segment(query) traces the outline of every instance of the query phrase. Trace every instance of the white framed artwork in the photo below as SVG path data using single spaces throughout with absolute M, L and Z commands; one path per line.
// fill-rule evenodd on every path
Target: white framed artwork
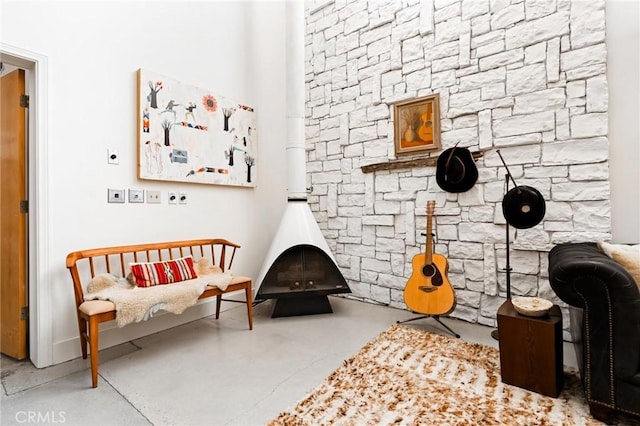
M 257 118 L 254 108 L 227 98 L 212 91 L 195 87 L 147 70 L 139 69 L 137 77 L 138 94 L 137 98 L 138 168 L 138 175 L 140 179 L 251 187 L 255 187 L 257 178 Z

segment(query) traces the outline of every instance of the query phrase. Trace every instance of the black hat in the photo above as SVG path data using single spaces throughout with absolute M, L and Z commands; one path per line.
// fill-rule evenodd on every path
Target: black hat
M 471 152 L 466 148 L 453 147 L 446 150 L 437 158 L 436 180 L 441 189 L 448 192 L 457 193 L 467 191 L 473 187 L 478 178 L 478 171 Z
M 545 215 L 546 207 L 544 199 L 540 192 L 534 188 L 528 186 L 520 185 L 508 191 L 503 198 L 502 205 L 503 213 L 506 220 L 509 224 L 519 229 L 526 229 L 538 225 Z

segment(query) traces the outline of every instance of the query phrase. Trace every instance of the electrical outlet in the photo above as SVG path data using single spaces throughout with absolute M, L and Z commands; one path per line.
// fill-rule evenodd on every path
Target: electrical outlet
M 176 192 L 169 192 L 168 195 L 168 203 L 171 204 L 177 204 L 177 196 Z
M 108 202 L 111 203 L 125 203 L 125 190 L 123 189 L 108 189 Z
M 187 196 L 186 192 L 180 192 L 179 195 L 179 204 L 187 204 Z
M 144 203 L 144 190 L 129 189 L 128 192 L 129 199 L 129 203 Z
M 119 164 L 119 158 L 118 151 L 113 149 L 108 149 L 108 164 L 112 164 L 116 165 Z
M 147 190 L 147 203 L 151 204 L 152 203 L 161 203 L 161 192 L 159 191 L 153 191 Z

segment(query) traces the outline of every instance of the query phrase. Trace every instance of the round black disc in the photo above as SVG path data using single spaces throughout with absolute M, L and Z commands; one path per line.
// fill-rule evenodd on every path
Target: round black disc
M 504 216 L 507 222 L 516 228 L 523 229 L 530 228 L 537 225 L 543 218 L 546 211 L 546 207 L 545 202 L 540 192 L 534 188 L 522 185 L 508 191 L 505 195 L 502 202 L 502 207 Z

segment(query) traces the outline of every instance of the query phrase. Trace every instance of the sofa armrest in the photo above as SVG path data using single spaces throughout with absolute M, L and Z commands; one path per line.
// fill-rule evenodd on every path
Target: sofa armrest
M 571 305 L 584 308 L 584 301 L 571 286 L 578 280 L 585 280 L 589 282 L 601 281 L 609 290 L 614 303 L 622 303 L 637 302 L 639 298 L 638 287 L 630 273 L 598 249 L 597 245 L 593 243 L 566 243 L 555 246 L 549 254 L 549 276 L 553 278 L 553 289 L 562 300 Z
M 554 247 L 549 254 L 549 278 L 551 286 L 560 299 L 570 305 L 583 309 L 583 322 L 582 326 L 584 350 L 589 353 L 590 359 L 585 358 L 585 368 L 600 369 L 604 367 L 618 378 L 629 378 L 637 374 L 640 363 L 640 293 L 634 279 L 625 269 L 599 250 L 595 243 L 566 243 Z M 609 358 L 613 354 L 615 361 Z

